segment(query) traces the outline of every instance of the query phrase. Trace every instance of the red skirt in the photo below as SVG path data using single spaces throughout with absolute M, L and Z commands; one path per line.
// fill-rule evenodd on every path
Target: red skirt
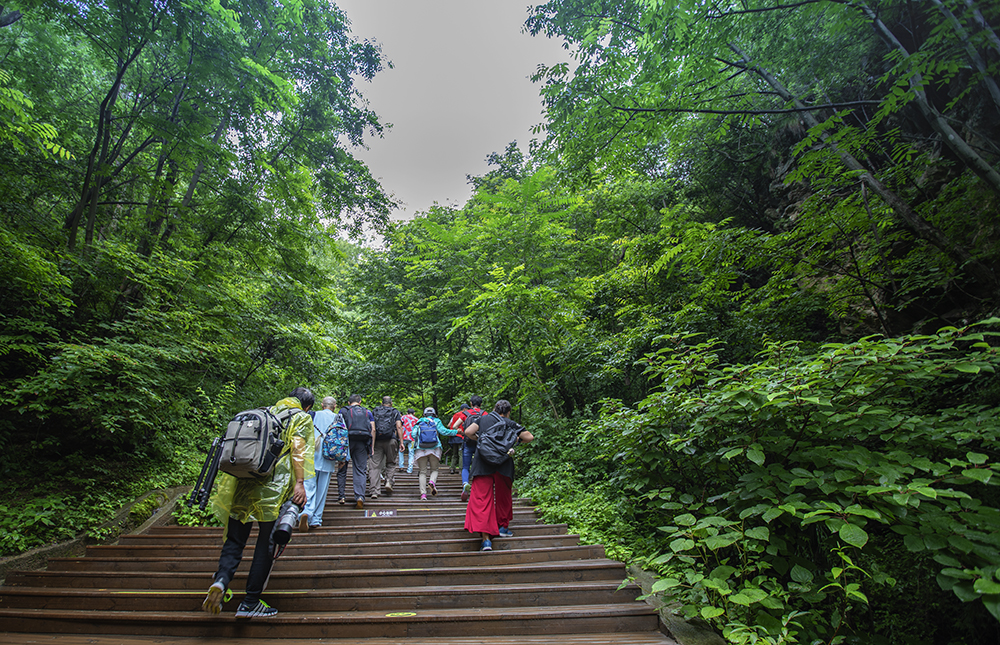
M 470 495 L 465 518 L 465 528 L 469 531 L 475 533 L 484 533 L 494 536 L 499 534 L 499 527 L 508 527 L 513 516 L 512 497 L 512 479 L 497 472 L 492 475 L 476 476 L 472 478 Z

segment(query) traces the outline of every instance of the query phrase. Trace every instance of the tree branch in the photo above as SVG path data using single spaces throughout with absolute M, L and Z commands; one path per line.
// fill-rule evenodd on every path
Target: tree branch
M 0 28 L 8 26 L 19 20 L 22 16 L 21 12 L 15 10 L 5 14 L 3 12 L 4 7 L 0 4 Z
M 867 105 L 878 105 L 879 101 L 858 101 L 811 106 L 799 105 L 795 107 L 779 109 L 739 110 L 704 109 L 694 108 L 631 108 L 613 105 L 608 100 L 604 99 L 613 110 L 634 114 L 679 113 L 702 114 L 735 115 L 756 115 L 779 114 L 810 112 L 828 109 L 839 109 Z
M 796 3 L 785 5 L 779 4 L 773 7 L 766 7 L 733 11 L 724 11 L 719 9 L 717 4 L 713 8 L 719 12 L 716 16 L 709 13 L 706 17 L 709 19 L 717 19 L 746 14 L 762 13 L 774 11 L 780 11 L 817 3 L 827 1 L 825 0 L 804 0 Z

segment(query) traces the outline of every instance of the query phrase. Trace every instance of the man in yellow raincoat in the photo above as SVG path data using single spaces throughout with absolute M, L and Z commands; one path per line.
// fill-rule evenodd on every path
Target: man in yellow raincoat
M 222 603 L 230 597 L 229 585 L 240 562 L 254 522 L 258 524 L 259 533 L 246 583 L 246 595 L 236 613 L 236 618 L 271 617 L 278 612 L 260 599 L 274 561 L 275 545 L 271 536 L 281 506 L 289 499 L 301 507 L 308 501 L 303 480 L 313 475 L 314 433 L 312 419 L 308 412 L 314 402 L 314 395 L 309 389 L 299 386 L 270 410 L 276 415 L 290 409 L 298 409 L 289 418 L 281 437 L 285 446 L 270 476 L 258 479 L 239 479 L 222 472 L 211 500 L 213 511 L 226 528 L 219 566 L 202 606 L 204 611 L 214 614 L 221 612 Z

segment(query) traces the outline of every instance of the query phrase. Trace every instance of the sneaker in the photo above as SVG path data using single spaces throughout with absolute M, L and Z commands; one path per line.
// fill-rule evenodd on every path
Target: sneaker
M 364 499 L 360 497 L 356 499 L 355 506 L 358 509 L 363 509 L 364 505 Z
M 240 605 L 235 615 L 236 618 L 272 617 L 276 615 L 278 611 L 268 605 L 262 600 L 258 600 L 254 605 L 248 605 L 244 600 Z
M 232 598 L 232 592 L 226 588 L 220 581 L 216 581 L 209 588 L 205 599 L 202 605 L 202 610 L 208 613 L 215 614 L 219 614 L 222 608 L 222 604 Z
M 467 483 L 463 486 L 463 491 L 461 495 L 461 502 L 468 502 L 471 490 L 471 484 Z
M 339 498 L 338 503 L 340 505 L 344 505 L 346 504 L 346 500 L 344 497 L 340 497 L 342 498 Z
M 298 520 L 298 532 L 307 532 L 310 528 L 308 523 L 309 517 L 307 513 L 301 513 Z
M 504 538 L 513 537 L 514 533 L 510 531 L 508 527 L 499 527 L 498 537 Z
M 393 487 L 389 485 L 386 485 L 384 489 L 384 495 L 389 496 L 391 496 L 393 492 Z
M 438 493 L 435 482 L 431 481 L 430 480 L 429 485 L 431 493 L 432 496 L 437 494 Z
M 425 494 L 421 494 L 420 496 L 420 500 L 422 501 L 426 501 L 427 499 L 427 495 Z
M 487 540 L 483 540 L 480 550 L 481 551 L 492 551 L 492 545 L 490 540 L 486 539 Z

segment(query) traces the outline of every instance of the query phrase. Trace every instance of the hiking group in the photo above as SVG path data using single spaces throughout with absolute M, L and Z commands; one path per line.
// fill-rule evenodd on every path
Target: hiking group
M 493 538 L 514 536 L 509 527 L 513 514 L 514 445 L 533 441 L 533 434 L 509 418 L 513 406 L 501 398 L 490 413 L 482 411 L 483 398 L 475 394 L 444 426 L 433 407 L 426 407 L 419 419 L 410 408 L 404 416 L 392 404 L 392 397 L 383 397 L 381 405 L 371 410 L 363 407 L 361 395 L 351 394 L 347 406 L 337 410 L 337 400 L 331 396 L 322 398 L 320 411 L 311 412 L 316 399 L 310 390 L 300 386 L 270 408 L 242 412 L 229 424 L 223 438 L 214 443 L 202 475 L 210 471 L 208 490 L 216 468 L 223 473 L 208 501 L 225 528 L 218 567 L 201 609 L 216 615 L 232 594 L 229 586 L 239 565 L 254 522 L 258 524 L 258 536 L 246 584 L 246 594 L 235 613 L 237 618 L 270 617 L 278 613 L 260 598 L 276 558 L 282 553 L 293 525 L 302 533 L 320 526 L 332 478 L 336 472 L 339 505 L 347 504 L 346 485 L 348 463 L 352 469 L 354 507 L 362 509 L 366 500 L 394 493 L 396 471 L 406 463 L 410 473 L 416 463 L 421 501 L 438 494 L 437 479 L 442 458 L 452 458 L 452 472 L 460 466 L 463 486 L 461 500 L 467 502 L 464 527 L 480 539 L 480 551 L 491 551 Z

